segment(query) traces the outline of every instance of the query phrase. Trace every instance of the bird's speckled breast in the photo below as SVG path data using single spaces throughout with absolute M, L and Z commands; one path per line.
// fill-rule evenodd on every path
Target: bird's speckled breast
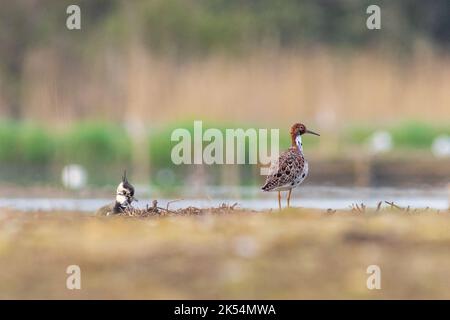
M 292 187 L 296 187 L 302 183 L 305 179 L 307 177 L 309 168 L 308 163 L 306 159 L 304 159 L 304 164 L 303 171 L 297 175 L 296 176 L 294 180 L 294 186 Z

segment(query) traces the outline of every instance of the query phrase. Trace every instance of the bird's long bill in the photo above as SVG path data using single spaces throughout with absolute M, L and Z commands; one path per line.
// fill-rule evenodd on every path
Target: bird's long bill
M 306 128 L 305 133 L 307 133 L 312 134 L 318 136 L 319 136 L 321 135 L 317 133 L 307 129 Z

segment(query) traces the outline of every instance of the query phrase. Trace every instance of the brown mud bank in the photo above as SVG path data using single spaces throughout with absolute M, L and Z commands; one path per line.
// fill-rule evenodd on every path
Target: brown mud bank
M 359 206 L 347 211 L 294 209 L 279 211 L 256 212 L 225 208 L 180 214 L 156 215 L 146 218 L 120 217 L 97 217 L 76 212 L 23 212 L 0 210 L 0 298 L 62 298 L 199 299 L 217 299 L 221 298 L 252 299 L 284 298 L 289 299 L 316 298 L 407 298 L 450 298 L 450 211 L 408 211 L 386 205 L 378 211 Z M 66 289 L 67 269 L 69 265 L 79 265 L 81 272 L 81 290 Z M 366 284 L 368 277 L 367 268 L 373 265 L 379 266 L 381 273 L 381 290 L 369 290 Z

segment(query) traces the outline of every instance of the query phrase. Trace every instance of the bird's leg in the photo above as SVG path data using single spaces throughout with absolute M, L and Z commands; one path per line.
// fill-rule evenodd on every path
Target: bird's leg
M 279 210 L 281 210 L 281 193 L 282 192 L 278 191 L 278 198 Z
M 287 207 L 290 208 L 290 200 L 292 189 L 289 189 L 289 190 L 287 198 Z

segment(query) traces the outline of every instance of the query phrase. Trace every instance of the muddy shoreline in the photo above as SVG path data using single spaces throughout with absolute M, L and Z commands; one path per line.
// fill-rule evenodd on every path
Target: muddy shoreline
M 395 208 L 384 208 L 380 212 L 355 210 L 333 211 L 292 209 L 280 212 L 268 211 L 256 214 L 238 209 L 220 214 L 204 214 L 155 216 L 145 218 L 123 217 L 97 217 L 76 212 L 11 212 L 0 211 L 0 298 L 43 299 L 281 299 L 374 299 L 446 299 L 450 298 L 450 234 L 450 212 L 424 211 L 406 212 Z M 71 265 L 79 265 L 82 276 L 82 290 L 66 290 L 66 268 Z M 366 269 L 371 265 L 379 265 L 382 271 L 382 290 L 368 290 L 366 286 L 367 276 Z

